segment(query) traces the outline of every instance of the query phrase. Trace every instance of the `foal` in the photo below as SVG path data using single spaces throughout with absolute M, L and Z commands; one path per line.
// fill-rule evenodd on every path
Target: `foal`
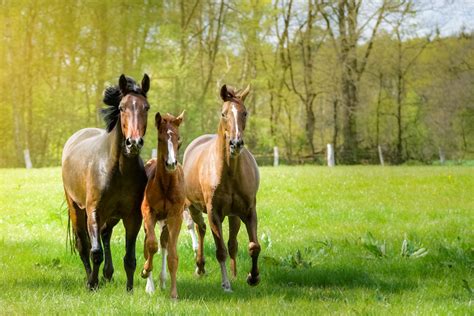
M 247 116 L 244 101 L 249 92 L 249 87 L 240 92 L 236 92 L 225 85 L 221 89 L 221 96 L 224 101 L 217 135 L 203 135 L 194 140 L 187 148 L 184 155 L 183 166 L 185 177 L 187 202 L 192 217 L 198 228 L 199 243 L 196 260 L 198 274 L 205 274 L 204 266 L 203 241 L 206 228 L 201 212 L 207 213 L 209 222 L 216 246 L 216 257 L 220 265 L 222 278 L 222 286 L 225 291 L 231 291 L 231 286 L 227 276 L 226 265 L 226 248 L 222 231 L 222 223 L 225 217 L 229 217 L 229 236 L 228 245 L 231 262 L 231 270 L 233 277 L 237 274 L 236 262 L 237 246 L 237 236 L 242 220 L 246 226 L 249 238 L 248 250 L 252 260 L 252 267 L 247 279 L 248 285 L 256 285 L 259 281 L 258 259 L 260 248 L 257 238 L 256 194 L 259 186 L 259 171 L 255 160 L 251 153 L 245 148 L 243 139 Z
M 158 249 L 158 244 L 155 232 L 155 225 L 158 220 L 161 228 L 160 242 L 162 251 L 162 268 L 160 276 L 160 287 L 164 290 L 166 277 L 166 259 L 171 277 L 171 298 L 177 298 L 176 275 L 178 265 L 177 242 L 181 227 L 185 196 L 184 179 L 181 165 L 176 161 L 180 143 L 179 126 L 183 119 L 184 112 L 176 118 L 169 114 L 162 116 L 158 112 L 155 117 L 155 121 L 158 132 L 158 158 L 149 160 L 145 166 L 148 180 L 141 208 L 144 221 L 145 236 L 144 255 L 146 260 L 141 276 L 147 279 L 146 292 L 150 294 L 155 291 L 154 283 L 152 278 L 153 258 Z

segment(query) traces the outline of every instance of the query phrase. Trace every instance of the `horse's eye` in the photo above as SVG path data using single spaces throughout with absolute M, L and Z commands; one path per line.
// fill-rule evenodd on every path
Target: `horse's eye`
M 119 105 L 121 106 L 118 107 L 120 112 L 123 112 L 124 110 L 123 106 Z
M 248 116 L 248 112 L 243 112 L 243 116 L 246 118 Z
M 226 116 L 225 112 L 222 112 L 221 115 L 222 118 L 225 118 Z

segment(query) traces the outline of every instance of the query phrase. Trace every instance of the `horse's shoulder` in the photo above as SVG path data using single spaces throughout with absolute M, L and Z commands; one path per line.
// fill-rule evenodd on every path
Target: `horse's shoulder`
M 155 158 L 151 158 L 153 159 L 148 160 L 144 166 L 147 177 L 149 179 L 153 178 L 156 172 L 157 159 Z

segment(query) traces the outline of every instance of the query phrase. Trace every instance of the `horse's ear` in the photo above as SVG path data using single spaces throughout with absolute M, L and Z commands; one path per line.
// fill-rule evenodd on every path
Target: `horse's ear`
M 128 83 L 126 78 L 124 74 L 122 74 L 119 79 L 119 87 L 121 91 L 123 96 L 125 96 L 128 92 Z
M 240 93 L 236 96 L 238 97 L 244 102 L 246 98 L 250 91 L 250 83 L 242 92 L 238 92 Z
M 234 96 L 232 92 L 228 89 L 226 85 L 225 84 L 221 87 L 220 94 L 220 95 L 223 100 L 223 101 L 227 101 L 231 100 Z
M 161 116 L 160 112 L 157 112 L 155 116 L 155 124 L 156 128 L 160 129 L 159 128 L 161 123 Z
M 144 94 L 146 95 L 150 87 L 150 80 L 149 76 L 145 73 L 141 83 L 141 88 Z
M 184 116 L 185 110 L 182 111 L 182 112 L 175 120 L 176 125 L 179 126 L 182 122 L 184 118 Z

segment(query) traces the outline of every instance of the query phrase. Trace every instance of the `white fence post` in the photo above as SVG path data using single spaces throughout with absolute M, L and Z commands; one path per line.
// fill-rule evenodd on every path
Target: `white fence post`
M 30 155 L 29 149 L 25 149 L 24 152 L 24 156 L 25 164 L 27 169 L 31 169 L 33 167 L 32 164 L 31 160 Z
M 332 144 L 327 144 L 327 162 L 329 167 L 334 167 L 335 165 L 334 149 Z
M 384 165 L 384 161 L 382 149 L 381 145 L 378 145 L 378 152 L 380 163 L 383 167 Z
M 157 149 L 153 148 L 155 149 L 152 149 L 151 159 L 152 157 L 152 159 L 156 159 L 157 157 Z
M 443 165 L 445 164 L 445 160 L 446 160 L 444 151 L 443 150 L 440 146 L 439 148 L 439 152 L 440 164 Z
M 279 154 L 278 147 L 276 146 L 274 146 L 273 151 L 274 158 L 273 165 L 275 167 L 279 165 Z

